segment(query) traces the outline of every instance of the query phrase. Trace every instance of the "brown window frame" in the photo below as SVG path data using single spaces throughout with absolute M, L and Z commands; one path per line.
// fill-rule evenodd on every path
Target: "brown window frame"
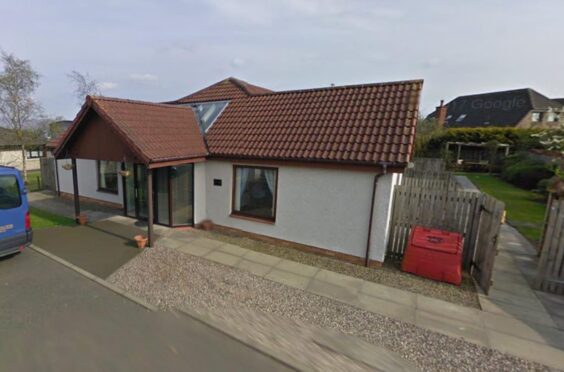
M 232 195 L 231 212 L 230 216 L 235 217 L 246 219 L 259 222 L 274 223 L 276 220 L 277 208 L 278 188 L 278 184 L 279 168 L 275 167 L 269 167 L 252 165 L 240 164 L 233 165 L 232 190 Z M 250 168 L 257 169 L 274 170 L 276 173 L 276 177 L 274 197 L 273 204 L 273 217 L 263 217 L 235 210 L 235 202 L 236 182 L 237 168 Z
M 116 184 L 116 190 L 109 189 L 101 186 L 100 179 L 101 174 L 100 173 L 100 161 L 102 160 L 96 160 L 97 176 L 97 191 L 100 192 L 117 195 L 119 194 L 119 169 L 122 169 L 118 162 L 114 162 L 117 164 L 116 171 L 116 176 L 118 176 L 118 181 Z

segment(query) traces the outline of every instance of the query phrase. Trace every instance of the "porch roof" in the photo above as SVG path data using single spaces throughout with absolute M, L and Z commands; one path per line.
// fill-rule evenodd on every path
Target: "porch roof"
M 158 163 L 170 165 L 176 163 L 188 162 L 204 158 L 208 153 L 195 116 L 192 109 L 185 107 L 113 98 L 88 96 L 85 103 L 70 127 L 62 136 L 54 153 L 56 158 L 70 157 L 103 160 L 125 160 L 139 162 L 156 167 Z

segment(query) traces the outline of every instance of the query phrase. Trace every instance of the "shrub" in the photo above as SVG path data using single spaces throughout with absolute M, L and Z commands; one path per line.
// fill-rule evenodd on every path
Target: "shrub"
M 520 155 L 510 157 L 505 161 L 501 176 L 505 180 L 517 186 L 528 190 L 532 190 L 538 185 L 541 180 L 547 179 L 552 177 L 556 174 L 549 166 L 537 160 L 527 158 L 520 154 Z

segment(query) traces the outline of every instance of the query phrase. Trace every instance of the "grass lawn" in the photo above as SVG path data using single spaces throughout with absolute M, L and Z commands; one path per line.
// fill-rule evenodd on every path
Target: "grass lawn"
M 51 227 L 58 226 L 74 226 L 75 224 L 73 219 L 67 217 L 54 214 L 35 208 L 30 208 L 31 218 L 31 224 L 33 229 L 38 229 Z
M 38 170 L 36 171 L 28 171 L 27 176 L 28 174 L 28 183 L 27 187 L 30 192 L 39 191 L 40 189 L 41 178 L 41 174 Z
M 499 200 L 504 202 L 506 206 L 508 220 L 514 226 L 531 242 L 536 243 L 540 241 L 545 214 L 546 203 L 543 196 L 517 187 L 508 183 L 493 175 L 476 173 L 462 173 L 482 191 L 491 195 Z

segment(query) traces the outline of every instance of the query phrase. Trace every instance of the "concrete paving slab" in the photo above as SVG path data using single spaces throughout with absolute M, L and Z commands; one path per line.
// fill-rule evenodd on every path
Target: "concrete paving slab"
M 402 305 L 394 302 L 371 296 L 362 294 L 361 293 L 357 295 L 357 300 L 354 305 L 366 310 L 379 314 L 390 317 L 394 319 L 410 323 L 415 325 L 415 308 Z
M 523 296 L 534 297 L 534 292 L 527 283 L 517 283 L 510 280 L 501 280 L 493 280 L 493 288 L 518 295 L 519 296 Z
M 376 283 L 367 281 L 363 281 L 360 292 L 364 294 L 376 297 L 401 304 L 411 307 L 416 307 L 416 293 L 401 290 Z
M 353 304 L 357 302 L 358 290 L 340 286 L 316 279 L 312 279 L 307 289 L 308 292 L 311 292 L 322 296 L 331 298 L 349 304 Z
M 282 259 L 278 257 L 268 255 L 253 251 L 249 250 L 243 257 L 247 260 L 248 260 L 266 265 L 274 266 L 280 262 L 282 261 Z
M 241 261 L 241 257 L 231 255 L 223 252 L 215 251 L 211 252 L 205 256 L 205 258 L 224 265 L 231 266 L 235 266 Z
M 177 248 L 181 251 L 195 256 L 202 257 L 208 254 L 213 251 L 215 250 L 211 248 L 210 248 L 193 245 L 189 243 L 187 244 L 182 244 Z
M 164 238 L 159 239 L 157 243 L 159 246 L 174 249 L 178 249 L 183 244 L 177 240 L 172 239 L 167 237 L 162 237 Z
M 276 269 L 272 269 L 265 277 L 265 278 L 291 287 L 300 289 L 304 290 L 307 288 L 311 278 Z
M 215 249 L 225 244 L 226 243 L 216 240 L 214 240 L 206 238 L 198 238 L 191 241 L 191 244 L 206 248 L 210 248 Z
M 480 296 L 480 303 L 483 310 L 491 313 L 508 316 L 530 322 L 541 324 L 552 327 L 556 327 L 554 322 L 546 311 L 535 311 L 523 307 L 511 305 L 506 303 L 496 301 Z
M 483 324 L 479 315 L 480 311 L 472 308 L 461 306 L 448 302 L 424 296 L 417 295 L 417 309 L 430 313 L 436 314 L 441 317 L 448 318 L 451 320 L 456 320 L 475 325 L 481 327 Z
M 236 267 L 251 273 L 251 274 L 262 277 L 272 270 L 272 266 L 262 264 L 251 261 L 245 259 L 241 259 L 241 260 L 237 265 Z
M 219 247 L 218 250 L 232 255 L 241 257 L 242 256 L 248 252 L 249 250 L 236 245 L 230 244 L 224 244 Z
M 564 331 L 551 327 L 530 322 L 525 322 L 522 320 L 502 315 L 486 312 L 482 312 L 480 315 L 485 327 L 494 331 L 511 335 L 532 341 L 546 344 L 564 350 Z
M 313 277 L 320 269 L 316 267 L 311 266 L 302 264 L 297 262 L 287 260 L 283 260 L 275 266 L 278 269 L 294 273 L 300 275 L 308 277 Z
M 171 229 L 171 230 L 166 236 L 171 239 L 184 243 L 189 243 L 197 239 L 198 239 L 198 235 L 195 232 L 179 230 Z
M 503 281 L 504 282 L 509 282 L 516 285 L 521 285 L 529 288 L 529 284 L 525 277 L 519 272 L 513 272 L 502 270 L 495 268 L 492 273 L 492 280 L 495 282 Z
M 519 306 L 528 308 L 532 310 L 544 311 L 544 307 L 541 302 L 533 292 L 533 296 L 521 296 L 511 293 L 492 288 L 489 292 L 488 297 L 489 299 L 510 304 L 515 306 Z
M 353 290 L 360 291 L 363 284 L 363 280 L 334 272 L 322 269 L 317 272 L 317 274 L 313 277 L 317 280 L 325 281 L 331 284 L 352 289 Z
M 470 342 L 485 346 L 489 346 L 488 338 L 484 328 L 473 324 L 450 318 L 444 317 L 439 314 L 431 313 L 425 311 L 417 310 L 415 314 L 416 320 L 416 325 L 424 328 L 433 330 L 446 335 L 459 338 L 462 338 Z
M 561 370 L 564 365 L 564 352 L 548 345 L 527 340 L 488 329 L 487 332 L 491 346 L 503 352 L 514 355 L 541 363 L 550 367 Z

